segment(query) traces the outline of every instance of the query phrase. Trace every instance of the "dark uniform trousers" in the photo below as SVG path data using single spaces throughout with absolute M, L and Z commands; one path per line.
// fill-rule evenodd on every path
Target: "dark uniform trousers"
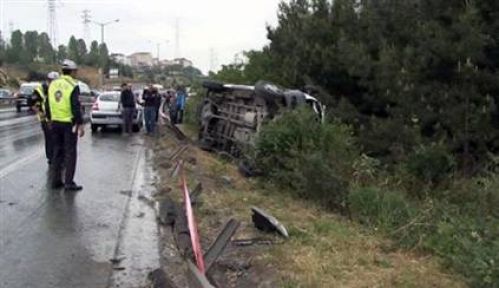
M 49 126 L 46 121 L 42 121 L 41 124 L 42 129 L 44 134 L 45 144 L 45 149 L 46 157 L 49 163 L 51 163 L 53 158 L 53 148 L 52 141 L 51 130 Z
M 53 154 L 54 152 L 51 168 L 51 181 L 53 185 L 55 185 L 61 182 L 62 170 L 62 165 L 64 162 L 65 172 L 65 179 L 64 183 L 67 185 L 73 183 L 75 172 L 77 157 L 77 133 L 72 133 L 73 125 L 70 123 L 53 122 L 51 132 L 53 148 Z

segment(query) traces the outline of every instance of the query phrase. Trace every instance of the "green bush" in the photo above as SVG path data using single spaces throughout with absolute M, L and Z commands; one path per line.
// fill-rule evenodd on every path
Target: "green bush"
M 193 95 L 189 96 L 189 98 L 186 104 L 184 115 L 185 123 L 188 125 L 192 126 L 193 128 L 197 128 L 199 123 L 198 114 L 199 105 L 202 103 L 203 97 L 203 91 L 202 89 L 198 87 L 194 87 L 193 91 L 194 93 Z
M 404 194 L 399 192 L 383 191 L 374 187 L 356 187 L 349 193 L 349 205 L 352 216 L 360 222 L 366 225 L 385 232 L 391 232 L 396 230 L 410 222 L 417 215 L 417 211 L 404 196 Z
M 455 167 L 455 161 L 453 156 L 448 151 L 444 145 L 436 144 L 426 146 L 421 146 L 414 151 L 410 156 L 407 162 L 407 171 L 414 176 L 427 184 L 438 184 L 447 177 L 448 177 Z
M 497 196 L 499 189 L 495 181 L 489 180 L 486 187 L 481 181 L 472 181 L 459 189 L 468 191 L 471 195 L 475 193 L 477 187 L 481 187 L 482 192 L 485 196 L 476 195 L 475 199 L 468 198 L 462 199 L 470 203 L 452 203 L 447 199 L 434 200 L 428 199 L 424 202 L 411 201 L 400 192 L 385 191 L 374 187 L 354 187 L 349 195 L 349 205 L 352 217 L 367 226 L 386 234 L 396 241 L 397 246 L 411 249 L 418 248 L 441 256 L 447 266 L 464 275 L 472 287 L 497 287 L 499 280 L 499 219 L 493 211 L 488 210 L 492 204 L 497 209 Z M 489 199 L 490 203 L 482 199 Z
M 498 287 L 499 281 L 499 238 L 498 231 L 499 223 L 498 219 L 489 218 L 489 219 L 474 218 L 467 215 L 459 215 L 459 207 L 450 207 L 445 203 L 440 203 L 435 208 L 433 220 L 432 230 L 421 238 L 423 247 L 442 257 L 447 265 L 465 276 L 472 287 Z
M 256 142 L 255 149 L 252 154 L 259 170 L 264 171 L 267 179 L 301 197 L 315 200 L 323 204 L 327 207 L 345 212 L 348 183 L 352 172 L 352 164 L 357 154 L 349 126 L 333 123 L 321 124 L 308 109 L 298 109 L 284 114 L 279 118 L 263 127 Z

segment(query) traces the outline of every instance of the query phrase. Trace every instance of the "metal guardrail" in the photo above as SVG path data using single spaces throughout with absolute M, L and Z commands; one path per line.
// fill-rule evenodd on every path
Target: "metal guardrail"
M 1 98 L 0 99 L 0 105 L 12 105 L 16 102 L 17 98 L 15 97 L 3 97 Z

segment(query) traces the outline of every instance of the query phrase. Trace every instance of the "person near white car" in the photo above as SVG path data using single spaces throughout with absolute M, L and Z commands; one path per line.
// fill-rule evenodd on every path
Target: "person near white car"
M 119 110 L 121 107 L 123 122 L 123 129 L 124 133 L 132 134 L 133 119 L 136 112 L 136 101 L 135 96 L 130 87 L 127 83 L 123 83 L 121 86 L 122 91 L 121 92 L 119 106 Z

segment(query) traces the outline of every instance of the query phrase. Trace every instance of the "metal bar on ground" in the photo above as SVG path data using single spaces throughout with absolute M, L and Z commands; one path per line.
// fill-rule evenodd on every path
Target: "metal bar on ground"
M 225 226 L 216 239 L 212 244 L 208 250 L 204 255 L 206 267 L 206 271 L 209 271 L 212 266 L 220 256 L 223 252 L 226 247 L 237 230 L 240 224 L 236 219 L 230 219 Z

